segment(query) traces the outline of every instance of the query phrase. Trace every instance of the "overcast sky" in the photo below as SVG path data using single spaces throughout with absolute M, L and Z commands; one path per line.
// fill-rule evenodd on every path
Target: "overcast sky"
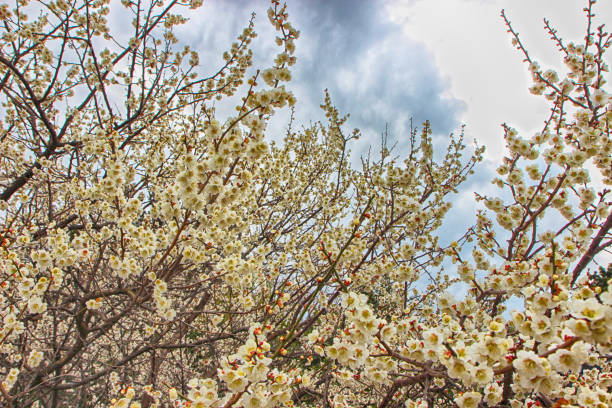
M 304 122 L 321 118 L 318 108 L 327 87 L 341 111 L 351 113 L 351 125 L 361 128 L 368 141 L 376 142 L 386 123 L 390 125 L 392 136 L 400 143 L 410 116 L 418 123 L 430 119 L 436 134 L 447 134 L 466 124 L 466 135 L 488 146 L 488 157 L 497 158 L 503 153 L 501 123 L 508 122 L 530 134 L 541 124 L 546 113 L 546 106 L 542 99 L 528 94 L 529 79 L 521 54 L 510 45 L 510 39 L 499 13 L 504 8 L 534 58 L 544 66 L 561 67 L 555 48 L 544 29 L 542 19 L 547 16 L 563 38 L 582 41 L 585 29 L 583 8 L 587 2 L 582 0 L 288 0 L 289 19 L 302 34 L 296 45 L 298 61 L 290 87 L 298 97 L 297 118 Z M 252 11 L 256 12 L 256 29 L 260 35 L 253 46 L 257 62 L 268 65 L 277 50 L 270 40 L 272 33 L 265 14 L 270 2 L 263 0 L 206 0 L 204 5 L 181 30 L 180 37 L 205 54 L 201 61 L 220 62 L 220 50 L 226 48 L 246 24 Z M 612 16 L 612 1 L 600 1 L 596 6 L 596 22 L 606 22 L 603 16 Z
M 352 114 L 347 126 L 361 128 L 363 137 L 353 152 L 357 156 L 365 152 L 369 144 L 376 148 L 386 124 L 390 125 L 390 137 L 399 144 L 395 153 L 401 155 L 410 117 L 417 125 L 428 119 L 440 144 L 444 143 L 445 136 L 465 125 L 466 140 L 469 144 L 474 139 L 487 146 L 487 162 L 482 164 L 475 175 L 455 199 L 455 215 L 446 227 L 456 231 L 474 219 L 473 191 L 494 191 L 490 184 L 494 169 L 504 151 L 501 123 L 506 122 L 528 136 L 540 128 L 548 111 L 543 98 L 529 95 L 530 80 L 522 56 L 512 45 L 499 11 L 504 9 L 533 58 L 544 68 L 563 68 L 555 48 L 543 27 L 543 17 L 548 18 L 564 40 L 584 41 L 585 19 L 582 9 L 587 3 L 582 0 L 288 0 L 289 21 L 302 33 L 296 44 L 297 63 L 293 70 L 293 80 L 289 86 L 297 96 L 296 117 L 298 125 L 324 119 L 319 107 L 327 87 L 340 112 Z M 179 37 L 200 51 L 202 63 L 217 67 L 221 60 L 221 50 L 226 49 L 248 21 L 252 11 L 256 13 L 256 31 L 260 34 L 253 45 L 256 65 L 269 66 L 277 50 L 271 40 L 274 33 L 266 18 L 267 0 L 206 0 L 204 6 L 191 16 L 190 22 L 179 29 Z M 612 23 L 612 0 L 596 3 L 596 23 Z M 269 128 L 270 137 L 279 137 L 289 118 L 286 111 Z

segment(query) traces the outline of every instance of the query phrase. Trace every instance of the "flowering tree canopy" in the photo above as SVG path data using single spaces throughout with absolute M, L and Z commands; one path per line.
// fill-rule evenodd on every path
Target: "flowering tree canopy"
M 360 132 L 345 130 L 345 120 L 326 94 L 322 108 L 327 119 L 296 132 L 290 126 L 281 144 L 265 136 L 268 121 L 277 110 L 296 102 L 289 88 L 298 31 L 289 23 L 286 7 L 273 0 L 267 17 L 277 31 L 278 53 L 271 67 L 252 67 L 253 20 L 223 55 L 224 65 L 208 76 L 200 73 L 198 54 L 188 47 L 180 48 L 172 29 L 186 21 L 179 8 L 200 6 L 202 1 L 65 1 L 17 2 L 0 5 L 0 102 L 0 398 L 6 407 L 281 407 L 611 407 L 612 297 L 609 288 L 610 269 L 599 269 L 594 260 L 612 245 L 609 186 L 612 182 L 612 103 L 607 91 L 605 53 L 612 42 L 612 36 L 593 24 L 594 0 L 586 2 L 586 36 L 578 42 L 565 42 L 545 19 L 546 26 L 567 68 L 563 74 L 540 68 L 502 12 L 514 45 L 522 54 L 533 76 L 532 93 L 546 97 L 551 111 L 537 134 L 523 135 L 504 124 L 508 154 L 498 168 L 499 196 L 475 195 L 488 208 L 477 213 L 477 223 L 446 247 L 436 233 L 450 207 L 450 197 L 482 158 L 482 147 L 465 154 L 462 136 L 450 136 L 445 152 L 435 155 L 429 123 L 402 138 L 407 157 L 395 159 L 384 143 L 379 156 L 362 158 L 360 169 L 351 164 L 349 148 Z M 107 17 L 112 5 L 133 18 L 131 33 L 111 31 Z M 235 105 L 233 117 L 214 110 L 219 99 Z M 467 289 L 461 297 L 448 290 L 460 280 Z M 506 310 L 511 297 L 523 302 L 514 310 Z

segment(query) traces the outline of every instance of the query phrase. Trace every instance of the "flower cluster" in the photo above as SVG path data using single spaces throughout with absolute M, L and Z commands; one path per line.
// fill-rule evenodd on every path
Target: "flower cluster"
M 552 110 L 540 129 L 530 136 L 504 124 L 507 152 L 492 183 L 501 191 L 481 196 L 475 226 L 455 238 L 437 231 L 451 208 L 449 200 L 483 157 L 483 148 L 475 146 L 467 156 L 462 134 L 449 136 L 445 152 L 437 153 L 431 123 L 409 129 L 405 139 L 406 159 L 396 157 L 384 136 L 379 153 L 363 157 L 359 168 L 349 153 L 360 132 L 346 130 L 347 117 L 340 114 L 326 91 L 321 108 L 325 119 L 297 131 L 291 125 L 282 139 L 267 136 L 268 122 L 279 109 L 296 106 L 290 83 L 299 33 L 290 23 L 286 7 L 273 0 L 267 17 L 276 32 L 277 55 L 269 66 L 254 68 L 251 45 L 256 36 L 253 19 L 224 53 L 220 69 L 203 75 L 198 53 L 188 46 L 178 47 L 175 27 L 188 21 L 176 8 L 197 8 L 204 2 L 56 1 L 32 4 L 17 0 L 14 7 L 0 4 L 1 45 L 0 196 L 0 402 L 2 406 L 221 407 L 365 406 L 422 408 L 549 407 L 611 407 L 612 268 L 595 268 L 611 245 L 610 185 L 612 181 L 610 125 L 612 113 L 605 53 L 612 43 L 612 36 L 595 25 L 594 0 L 587 0 L 587 34 L 584 44 L 564 42 L 547 20 L 546 26 L 567 67 L 567 74 L 539 67 L 503 14 L 514 44 L 523 55 L 534 82 L 531 91 L 546 98 Z M 115 6 L 134 20 L 131 38 L 106 17 Z

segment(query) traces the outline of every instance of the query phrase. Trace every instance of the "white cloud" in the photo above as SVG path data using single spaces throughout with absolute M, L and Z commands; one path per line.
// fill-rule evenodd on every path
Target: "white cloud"
M 563 68 L 555 47 L 543 27 L 543 18 L 547 17 L 565 39 L 582 41 L 585 32 L 584 1 L 534 0 L 491 0 L 487 1 L 469 0 L 395 0 L 387 5 L 387 11 L 393 20 L 400 24 L 410 37 L 423 42 L 432 53 L 442 74 L 450 80 L 450 95 L 466 102 L 467 107 L 460 119 L 467 124 L 466 132 L 469 137 L 474 137 L 487 146 L 487 156 L 498 159 L 504 152 L 501 123 L 505 122 L 529 135 L 541 127 L 548 111 L 544 99 L 527 93 L 530 81 L 526 66 L 522 62 L 523 56 L 510 45 L 510 37 L 499 13 L 503 7 L 531 54 L 544 67 Z M 595 4 L 596 20 L 603 22 L 601 16 L 612 15 L 612 2 L 602 2 Z

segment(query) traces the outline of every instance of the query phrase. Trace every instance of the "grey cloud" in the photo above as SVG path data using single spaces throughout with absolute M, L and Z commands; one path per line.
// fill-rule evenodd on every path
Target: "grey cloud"
M 445 135 L 458 127 L 458 116 L 464 107 L 464 103 L 455 99 L 447 99 L 442 96 L 448 84 L 441 78 L 432 56 L 424 46 L 403 34 L 400 27 L 391 22 L 384 12 L 385 1 L 317 1 L 291 2 L 288 7 L 295 17 L 295 24 L 303 33 L 297 48 L 298 60 L 295 73 L 296 81 L 300 86 L 300 96 L 305 97 L 312 106 L 322 99 L 322 89 L 328 88 L 339 109 L 352 115 L 349 124 L 361 128 L 368 142 L 375 141 L 387 122 L 390 126 L 391 136 L 401 142 L 402 136 L 407 133 L 410 117 L 417 124 L 430 119 L 436 132 Z
M 291 23 L 301 32 L 296 49 L 297 63 L 293 70 L 293 80 L 289 86 L 297 95 L 296 119 L 298 124 L 308 125 L 309 121 L 323 118 L 318 107 L 324 96 L 323 90 L 327 88 L 341 113 L 352 114 L 347 126 L 360 128 L 364 137 L 356 153 L 363 153 L 369 144 L 377 145 L 380 134 L 388 123 L 391 137 L 398 141 L 398 153 L 401 153 L 401 142 L 409 127 L 410 117 L 418 125 L 429 119 L 435 132 L 442 138 L 459 127 L 458 117 L 466 106 L 463 101 L 443 96 L 449 84 L 440 74 L 432 55 L 423 44 L 406 36 L 385 14 L 386 1 L 352 0 L 288 0 L 288 9 Z M 247 23 L 252 11 L 256 11 L 256 30 L 261 36 L 253 44 L 256 66 L 270 66 L 277 49 L 269 40 L 275 33 L 267 22 L 266 10 L 269 3 L 262 0 L 239 1 L 235 0 L 209 0 L 180 31 L 179 36 L 200 51 L 200 61 L 212 70 L 220 61 L 220 49 L 227 49 Z M 287 121 L 286 113 L 279 119 Z

